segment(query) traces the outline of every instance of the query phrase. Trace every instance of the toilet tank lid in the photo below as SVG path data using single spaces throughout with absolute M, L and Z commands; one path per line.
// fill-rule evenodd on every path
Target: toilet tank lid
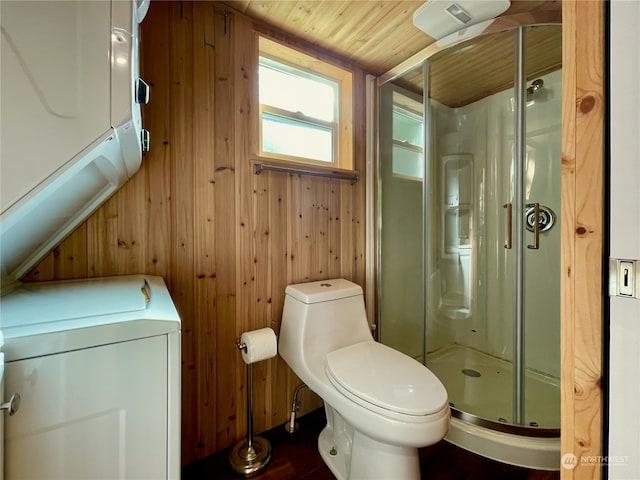
M 306 304 L 310 304 L 329 301 L 349 297 L 362 295 L 362 288 L 358 285 L 345 279 L 331 279 L 305 283 L 295 284 L 287 286 L 285 292 L 288 295 Z

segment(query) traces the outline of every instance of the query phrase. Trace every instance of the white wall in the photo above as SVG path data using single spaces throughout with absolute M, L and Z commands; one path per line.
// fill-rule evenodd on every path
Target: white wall
M 610 246 L 612 258 L 640 260 L 640 60 L 638 54 L 640 50 L 640 1 L 613 0 L 611 4 L 611 78 L 610 96 L 611 100 L 611 175 Z M 640 392 L 640 299 L 617 297 L 610 297 L 610 365 L 609 374 L 610 384 L 609 407 L 609 479 L 614 480 L 636 480 L 640 478 L 640 411 L 638 407 Z

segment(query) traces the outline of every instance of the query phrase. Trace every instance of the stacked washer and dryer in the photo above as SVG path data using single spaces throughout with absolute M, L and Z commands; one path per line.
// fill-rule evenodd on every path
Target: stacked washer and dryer
M 149 7 L 149 0 L 41 1 L 3 0 L 0 4 L 1 41 L 0 220 L 0 361 L 3 385 L 0 439 L 0 480 L 29 479 L 180 479 L 180 320 L 162 278 L 146 275 L 125 276 L 56 282 L 23 283 L 19 280 L 129 179 L 140 167 L 143 152 L 149 148 L 149 134 L 142 127 L 140 105 L 149 101 L 149 88 L 139 76 L 138 28 Z

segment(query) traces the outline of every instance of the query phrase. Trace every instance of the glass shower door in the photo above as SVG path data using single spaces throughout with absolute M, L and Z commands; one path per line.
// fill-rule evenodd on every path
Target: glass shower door
M 523 100 L 526 126 L 524 157 L 525 178 L 523 184 L 524 269 L 523 296 L 524 300 L 523 361 L 524 376 L 523 425 L 543 429 L 558 429 L 560 424 L 560 391 L 559 387 L 560 369 L 560 263 L 561 239 L 559 222 L 561 185 L 562 55 L 561 27 L 557 26 L 527 27 L 524 32 L 524 53 L 525 79 Z M 544 58 L 540 58 L 540 52 L 545 52 Z
M 441 380 L 447 389 L 452 407 L 470 417 L 511 424 L 514 407 L 514 321 L 516 269 L 512 219 L 514 196 L 514 84 L 516 36 L 514 30 L 465 42 L 438 53 L 428 60 L 428 81 L 431 146 L 427 162 L 432 188 L 426 197 L 427 212 L 426 259 L 427 296 L 426 337 L 426 364 Z M 493 63 L 492 75 L 488 76 L 486 68 L 478 68 L 478 61 Z
M 560 198 L 561 27 L 543 26 L 502 32 L 473 39 L 437 53 L 423 64 L 380 88 L 378 207 L 378 261 L 380 341 L 421 360 L 438 376 L 447 389 L 455 415 L 488 427 L 530 435 L 551 435 L 559 427 L 559 228 L 555 228 Z M 419 128 L 424 129 L 423 142 L 416 139 Z M 416 166 L 418 155 L 424 160 L 423 170 Z M 422 126 L 417 112 L 422 109 Z
M 379 335 L 382 342 L 424 363 L 424 323 L 423 216 L 422 201 L 424 181 L 424 131 L 422 89 L 422 66 L 404 75 L 404 80 L 386 84 L 381 88 L 379 117 L 380 157 L 378 187 L 378 231 L 380 248 L 378 261 L 379 313 L 381 318 Z

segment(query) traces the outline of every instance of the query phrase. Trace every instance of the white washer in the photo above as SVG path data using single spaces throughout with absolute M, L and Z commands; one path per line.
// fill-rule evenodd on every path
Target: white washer
M 18 392 L 21 397 L 20 408 L 14 416 L 5 415 L 4 456 L 5 479 L 164 479 L 180 479 L 180 320 L 161 277 L 135 275 L 83 280 L 23 284 L 16 290 L 0 299 L 0 328 L 4 335 L 5 399 Z

